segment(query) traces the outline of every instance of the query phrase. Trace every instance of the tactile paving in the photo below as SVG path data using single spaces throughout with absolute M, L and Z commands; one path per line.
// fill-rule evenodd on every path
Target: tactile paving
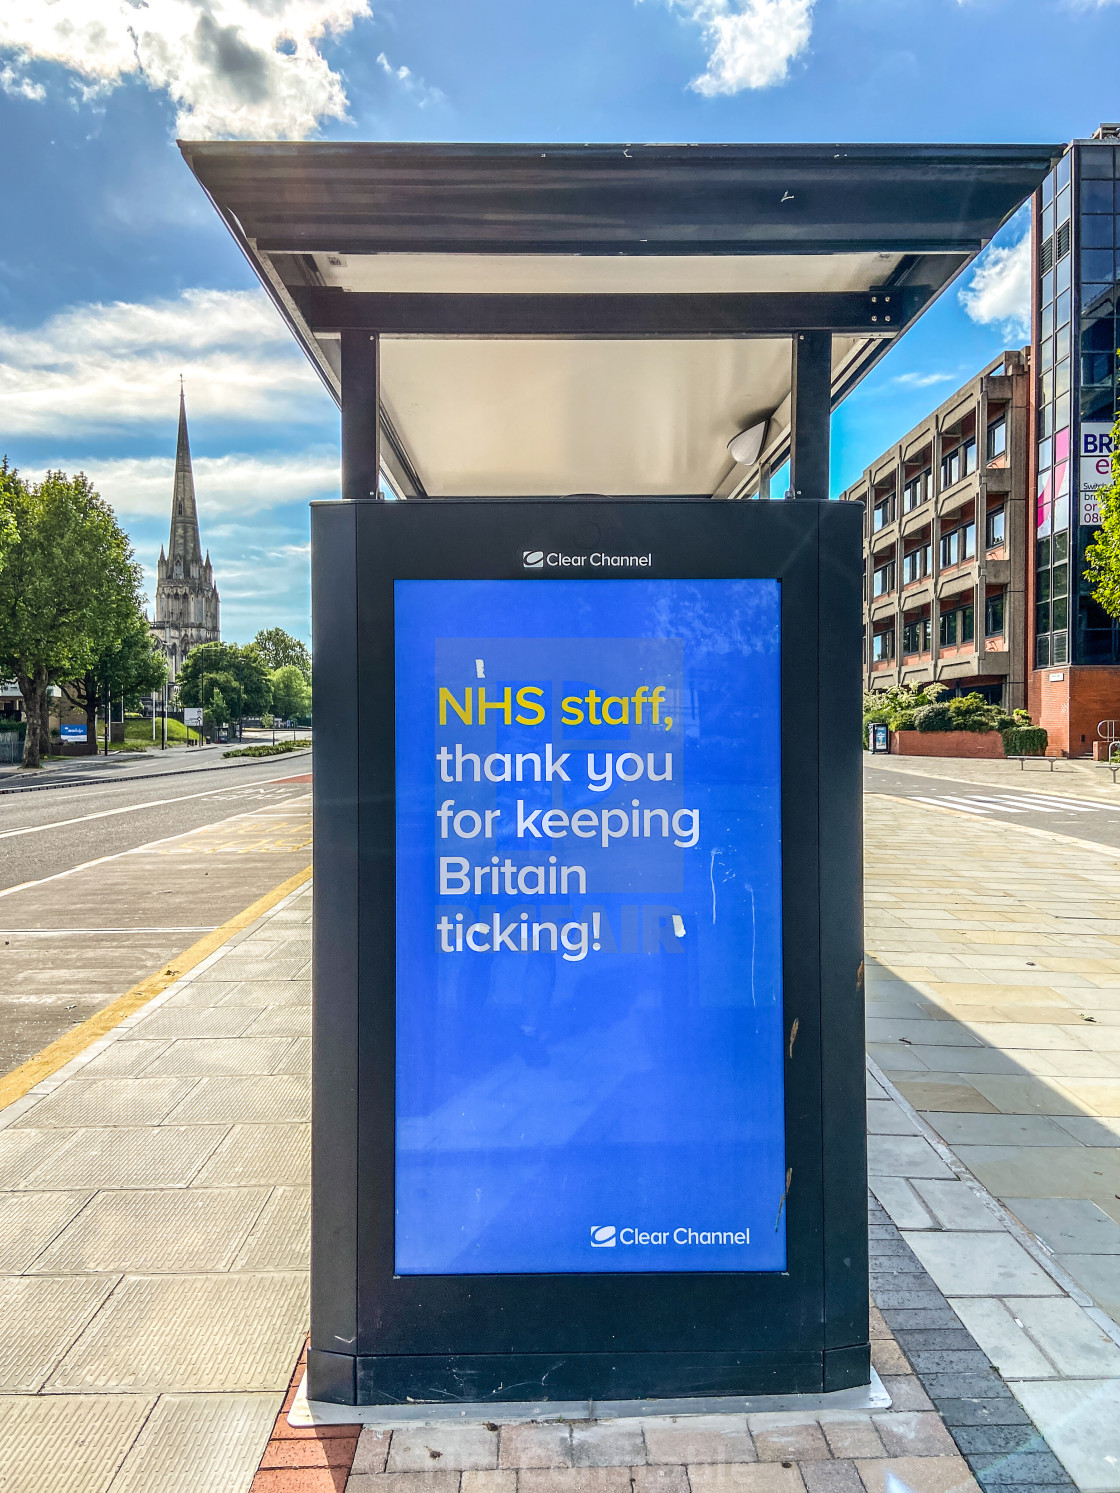
M 88 1200 L 89 1193 L 61 1191 L 44 1191 L 30 1193 L 0 1192 L 0 1275 L 13 1275 L 25 1270 L 64 1229 Z
M 196 1079 L 135 1077 L 96 1079 L 75 1078 L 67 1080 L 14 1123 L 21 1128 L 92 1127 L 157 1124 L 191 1091 Z
M 254 1124 L 238 1125 L 233 1128 L 197 1177 L 194 1186 L 293 1185 L 306 1185 L 310 1179 L 310 1126 L 306 1123 L 274 1125 Z
M 300 949 L 292 952 L 273 952 L 266 950 L 254 950 L 251 954 L 241 955 L 233 952 L 215 965 L 215 971 L 224 979 L 248 979 L 263 972 L 274 978 L 295 978 L 309 966 L 310 949 Z
M 52 1369 L 89 1321 L 116 1284 L 116 1277 L 82 1278 L 0 1277 L 0 1392 L 30 1394 L 37 1392 Z M 7 1488 L 2 1479 L 5 1465 L 5 1442 L 0 1433 L 0 1488 Z
M 56 1396 L 0 1398 L 0 1486 L 4 1493 L 106 1493 L 117 1470 L 154 1404 L 150 1397 L 126 1396 Z
M 205 1124 L 223 1122 L 241 1123 L 294 1122 L 306 1120 L 310 1117 L 310 1086 L 307 1080 L 287 1075 L 258 1077 L 211 1077 L 200 1080 L 197 1087 L 173 1116 L 176 1122 Z
M 245 1391 L 284 1390 L 307 1329 L 309 1309 L 306 1274 L 268 1274 L 126 1277 L 67 1355 L 47 1387 L 59 1391 Z
M 280 1393 L 245 1395 L 165 1395 L 160 1398 L 112 1484 L 111 1493 L 154 1493 L 154 1489 L 183 1493 L 243 1493 L 259 1463 L 273 1423 L 284 1401 Z
M 208 980 L 200 978 L 186 984 L 167 1000 L 166 1007 L 176 1008 L 189 1007 L 202 1008 L 220 1006 L 236 988 L 239 982 L 226 980 Z
M 0 1132 L 0 1190 L 12 1189 L 51 1155 L 57 1153 L 73 1132 L 59 1129 L 41 1131 L 10 1126 Z
M 311 1006 L 299 1006 L 274 1006 L 262 1012 L 253 1022 L 247 1033 L 253 1036 L 274 1035 L 309 1036 L 311 1031 Z
M 129 1042 L 113 1041 L 105 1050 L 83 1067 L 82 1074 L 83 1078 L 128 1077 L 141 1073 L 146 1067 L 169 1043 L 165 1040 L 158 1040 Z
M 204 1189 L 148 1190 L 99 1193 L 29 1268 L 38 1275 L 119 1271 L 171 1273 L 228 1270 L 268 1198 L 266 1189 Z
M 101 1189 L 185 1187 L 228 1132 L 225 1126 L 173 1126 L 167 1125 L 86 1129 L 72 1133 L 65 1143 L 29 1174 L 21 1185 L 25 1190 L 48 1187 Z
M 303 1036 L 293 1040 L 281 1061 L 274 1070 L 276 1073 L 301 1076 L 309 1074 L 311 1069 L 311 1037 Z
M 174 1041 L 146 1070 L 149 1076 L 162 1075 L 193 1076 L 267 1074 L 274 1071 L 291 1045 L 291 1039 L 282 1037 L 264 1038 L 239 1037 L 222 1039 L 187 1039 Z
M 311 999 L 310 980 L 302 978 L 286 981 L 260 980 L 246 980 L 239 982 L 223 1000 L 223 1006 L 250 1007 L 258 1010 L 278 1006 L 310 1006 Z
M 237 1008 L 211 1007 L 175 1007 L 168 1004 L 156 1011 L 132 1028 L 122 1040 L 134 1040 L 158 1038 L 216 1038 L 237 1036 L 249 1025 L 250 1014 Z
M 234 1268 L 241 1270 L 308 1270 L 310 1256 L 310 1188 L 289 1188 L 277 1187 L 274 1191 L 239 1253 Z

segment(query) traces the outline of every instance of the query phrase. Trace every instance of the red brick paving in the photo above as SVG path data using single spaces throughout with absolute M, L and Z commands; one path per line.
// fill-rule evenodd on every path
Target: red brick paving
M 282 1410 L 278 1416 L 251 1488 L 251 1493 L 343 1493 L 354 1459 L 361 1427 L 357 1425 L 336 1425 L 296 1428 L 288 1424 L 287 1416 L 306 1368 L 306 1343 L 293 1374 Z

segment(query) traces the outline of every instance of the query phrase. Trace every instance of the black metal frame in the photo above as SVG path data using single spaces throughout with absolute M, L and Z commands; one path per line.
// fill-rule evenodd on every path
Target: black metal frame
M 447 500 L 438 504 L 313 504 L 316 699 L 312 1328 L 308 1392 L 340 1403 L 654 1397 L 832 1390 L 864 1383 L 869 1378 L 861 935 L 860 757 L 858 710 L 862 508 L 814 503 L 732 505 L 661 500 L 593 501 Z M 782 584 L 784 951 L 789 1264 L 785 1274 L 564 1275 L 395 1277 L 393 1271 L 394 1065 L 395 1061 L 393 591 L 394 578 L 525 578 L 524 549 L 652 551 L 651 578 L 778 577 Z

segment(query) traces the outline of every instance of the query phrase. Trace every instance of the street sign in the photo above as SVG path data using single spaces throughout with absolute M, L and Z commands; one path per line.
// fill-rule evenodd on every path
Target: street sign
M 786 1268 L 782 1046 L 779 583 L 773 579 L 563 579 L 547 585 L 531 579 L 395 582 L 397 835 L 396 1273 L 421 1275 L 550 1272 L 779 1271 Z M 455 1011 L 455 1041 L 447 1041 L 446 1012 Z
M 201 728 L 203 721 L 203 711 L 202 707 L 184 707 L 183 712 L 184 723 L 187 727 L 194 728 Z

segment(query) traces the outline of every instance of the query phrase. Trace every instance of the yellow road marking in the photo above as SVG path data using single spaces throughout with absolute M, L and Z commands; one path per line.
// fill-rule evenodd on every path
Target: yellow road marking
M 217 950 L 235 934 L 248 926 L 310 879 L 312 868 L 308 866 L 280 884 L 161 967 L 160 971 L 134 986 L 96 1014 L 76 1026 L 9 1073 L 0 1077 L 0 1110 L 22 1097 L 37 1084 L 64 1066 L 97 1039 L 108 1034 L 123 1020 L 134 1013 Z

